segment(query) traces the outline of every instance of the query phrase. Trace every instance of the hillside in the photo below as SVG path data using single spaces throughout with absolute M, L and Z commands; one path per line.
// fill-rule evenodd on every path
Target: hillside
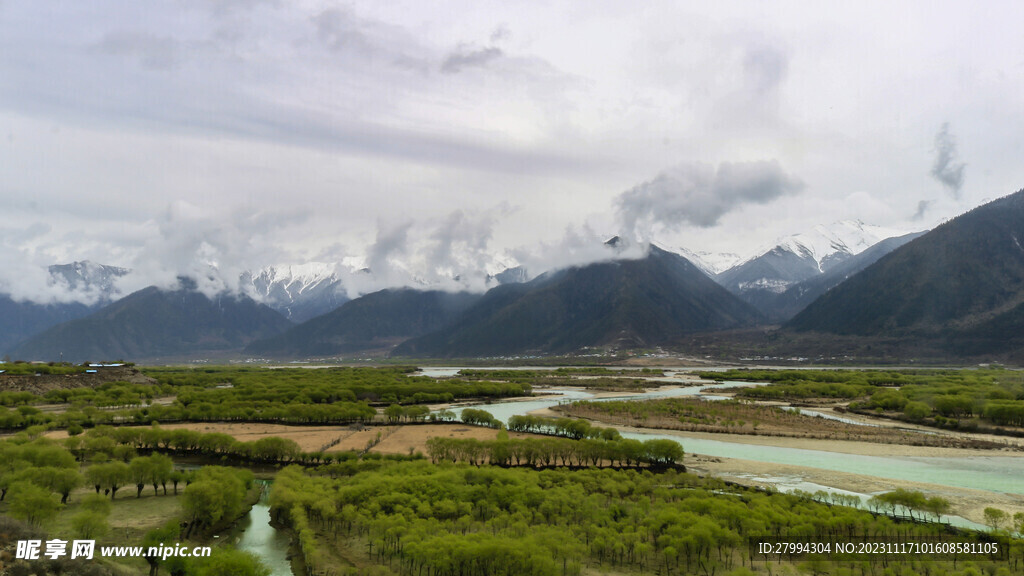
M 780 293 L 768 290 L 760 291 L 751 291 L 740 297 L 751 304 L 774 322 L 783 322 L 790 319 L 827 291 L 840 284 L 894 250 L 925 233 L 919 232 L 883 240 L 860 253 L 849 257 L 831 267 L 827 271 L 791 285 Z
M 763 319 L 755 310 L 724 290 L 686 259 L 652 246 L 644 259 L 601 262 L 544 275 L 524 284 L 503 285 L 491 290 L 456 322 L 446 329 L 405 342 L 395 350 L 394 355 L 413 356 L 482 356 L 569 352 L 592 346 L 651 347 L 666 344 L 688 333 L 753 325 Z
M 967 354 L 1004 350 L 1019 346 L 1024 320 L 1024 197 L 1023 190 L 977 208 L 942 225 L 891 253 L 849 280 L 826 293 L 790 321 L 786 327 L 799 331 L 813 331 L 847 335 L 911 337 L 942 340 L 951 352 Z
M 464 292 L 422 291 L 410 289 L 378 291 L 347 302 L 332 312 L 312 319 L 279 335 L 252 343 L 246 349 L 247 353 L 277 357 L 331 356 L 369 350 L 387 350 L 406 339 L 437 330 L 451 323 L 480 296 Z
M 28 360 L 50 360 L 61 359 L 74 362 L 111 359 L 145 359 L 241 348 L 253 340 L 279 333 L 291 326 L 290 322 L 273 310 L 248 298 L 223 295 L 211 298 L 190 289 L 165 291 L 150 286 L 111 304 L 86 317 L 57 325 L 27 340 L 11 351 L 11 356 Z

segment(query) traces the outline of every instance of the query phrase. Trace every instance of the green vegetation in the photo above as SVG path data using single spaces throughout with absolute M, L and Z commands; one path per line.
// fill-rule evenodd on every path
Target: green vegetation
M 655 439 L 642 441 L 631 439 L 607 440 L 591 439 L 580 441 L 565 438 L 525 439 L 500 438 L 491 441 L 434 437 L 427 441 L 427 450 L 433 462 L 467 462 L 474 465 L 485 463 L 503 466 L 549 467 L 558 465 L 581 467 L 607 465 L 622 467 L 664 467 L 675 466 L 683 460 L 683 450 L 679 443 L 671 440 Z
M 895 418 L 938 426 L 971 430 L 984 426 L 1024 427 L 1024 373 L 999 369 L 978 370 L 736 370 L 700 373 L 700 377 L 717 380 L 737 380 L 772 383 L 771 385 L 739 390 L 738 395 L 745 398 L 768 400 L 801 400 L 825 398 L 851 400 L 850 409 L 855 411 L 880 412 Z
M 50 538 L 98 540 L 98 545 L 139 545 L 140 531 L 111 530 L 111 519 L 140 518 L 151 514 L 154 509 L 161 511 L 166 526 L 148 540 L 154 546 L 161 542 L 179 542 L 195 536 L 205 538 L 233 523 L 251 504 L 253 474 L 249 470 L 211 466 L 188 472 L 175 470 L 171 457 L 158 453 L 136 457 L 131 437 L 114 437 L 130 429 L 100 428 L 62 442 L 33 437 L 24 432 L 0 441 L 0 509 L 10 518 L 21 520 L 32 530 L 38 530 L 31 537 L 42 540 Z M 179 558 L 169 560 L 167 568 L 171 574 L 243 574 L 266 575 L 265 569 L 251 556 L 220 550 L 209 558 L 190 560 Z M 38 573 L 108 574 L 120 570 L 102 563 L 78 560 L 70 565 L 41 561 L 19 567 L 10 573 Z M 170 505 L 147 503 L 138 509 L 127 504 L 140 500 L 144 486 L 153 486 L 153 497 L 162 503 L 167 496 Z M 179 508 L 173 496 L 168 497 L 167 482 L 186 483 Z M 118 489 L 133 484 L 137 489 L 135 496 L 117 498 Z M 148 558 L 152 571 L 163 562 L 155 558 Z M 147 437 L 162 439 L 155 429 Z M 129 567 L 139 559 L 122 559 Z M 10 535 L 17 531 L 7 528 L 3 534 Z M 88 493 L 74 491 L 84 485 Z M 181 521 L 185 522 L 186 530 L 180 531 Z M 74 503 L 68 496 L 76 493 Z
M 331 550 L 340 548 L 363 564 L 380 566 L 378 573 L 366 568 L 358 573 L 440 576 L 445 575 L 575 575 L 587 573 L 732 574 L 808 573 L 819 574 L 1006 574 L 1021 567 L 1022 543 L 1004 534 L 952 533 L 943 525 L 900 522 L 862 510 L 825 504 L 798 495 L 766 494 L 671 470 L 655 473 L 645 470 L 588 469 L 584 470 L 509 468 L 421 462 L 357 463 L 344 476 L 290 466 L 278 474 L 271 496 L 272 515 L 295 529 L 307 564 L 312 569 L 352 575 L 357 571 L 332 564 Z M 850 541 L 976 542 L 988 539 L 1013 547 L 1009 562 L 977 557 L 955 561 L 909 555 L 886 556 L 884 562 L 862 557 L 825 562 L 784 555 L 762 555 L 756 550 L 759 542 Z
M 37 425 L 47 425 L 64 428 L 124 423 L 233 421 L 303 424 L 343 424 L 372 421 L 376 415 L 375 405 L 408 405 L 445 402 L 471 398 L 500 398 L 530 395 L 533 388 L 526 382 L 439 380 L 410 374 L 412 367 L 381 368 L 279 369 L 253 368 L 211 368 L 207 369 L 167 368 L 146 369 L 145 374 L 158 380 L 156 385 L 114 382 L 91 388 L 53 390 L 41 395 L 24 392 L 0 392 L 0 402 L 14 409 L 0 408 L 0 428 L 19 429 Z M 32 404 L 67 403 L 69 408 L 62 412 L 42 412 Z M 423 419 L 422 410 L 409 410 L 401 418 Z M 156 397 L 173 397 L 173 402 L 153 403 Z
M 50 362 L 45 364 L 39 363 L 31 363 L 23 361 L 16 361 L 0 364 L 0 370 L 4 371 L 5 375 L 57 375 L 80 374 L 84 373 L 89 369 L 88 365 L 76 365 L 68 363 L 64 363 Z

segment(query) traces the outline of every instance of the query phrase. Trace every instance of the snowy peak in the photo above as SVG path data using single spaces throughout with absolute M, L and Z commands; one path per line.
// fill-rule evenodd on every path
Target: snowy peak
M 254 272 L 243 272 L 240 277 L 240 289 L 255 299 L 264 303 L 296 322 L 301 322 L 332 310 L 348 300 L 338 269 L 338 265 L 319 262 L 310 262 L 305 264 L 269 266 Z
M 782 294 L 792 285 L 823 275 L 841 263 L 877 244 L 884 239 L 903 235 L 903 232 L 865 224 L 859 221 L 846 220 L 837 222 L 829 226 L 819 225 L 807 232 L 790 236 L 781 240 L 774 246 L 715 277 L 724 287 L 749 301 L 752 293 Z
M 808 232 L 794 235 L 781 240 L 773 247 L 760 253 L 757 257 L 761 257 L 773 250 L 781 250 L 790 252 L 804 259 L 813 260 L 817 265 L 819 271 L 824 272 L 832 265 L 850 256 L 858 254 L 884 239 L 904 234 L 905 232 L 865 224 L 861 221 L 845 220 L 834 223 L 830 226 L 818 225 Z
M 692 251 L 685 248 L 678 248 L 676 251 L 712 278 L 736 265 L 741 261 L 741 257 L 734 253 L 715 253 L 704 251 Z
M 106 301 L 112 299 L 116 293 L 114 284 L 117 279 L 128 274 L 130 270 L 123 268 L 95 263 L 87 260 L 64 264 L 48 266 L 51 284 L 64 285 L 72 292 L 98 295 L 100 300 Z
M 266 297 L 274 291 L 280 290 L 282 296 L 292 300 L 306 292 L 324 284 L 328 284 L 340 281 L 335 265 L 317 262 L 310 262 L 302 264 L 292 265 L 269 266 L 254 273 L 242 273 L 242 281 L 244 286 L 254 288 L 256 293 Z

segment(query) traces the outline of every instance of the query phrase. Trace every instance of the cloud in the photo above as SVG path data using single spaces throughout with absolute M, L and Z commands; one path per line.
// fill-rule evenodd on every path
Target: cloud
M 788 57 L 786 53 L 777 47 L 768 45 L 749 46 L 743 61 L 744 78 L 749 88 L 758 96 L 763 96 L 775 91 L 785 78 L 788 71 Z
M 491 44 L 493 44 L 507 40 L 512 37 L 511 31 L 508 26 L 504 24 L 501 24 L 495 28 L 490 37 Z
M 653 179 L 636 186 L 616 197 L 614 203 L 624 236 L 631 238 L 649 239 L 655 227 L 674 232 L 685 225 L 707 228 L 716 225 L 722 216 L 745 204 L 765 204 L 785 195 L 799 193 L 804 186 L 801 180 L 784 172 L 776 160 L 752 162 L 724 162 L 715 167 L 702 163 L 684 164 L 662 172 Z
M 610 239 L 609 235 L 597 232 L 586 223 L 579 226 L 571 225 L 566 227 L 562 237 L 554 242 L 542 242 L 533 246 L 524 246 L 512 250 L 511 255 L 527 272 L 533 278 L 545 272 L 576 266 L 582 266 L 593 263 L 621 259 L 636 259 L 646 257 L 650 245 L 645 242 L 634 242 L 627 239 L 622 240 L 613 247 L 605 243 Z
M 272 213 L 248 210 L 239 210 L 226 217 L 215 216 L 190 203 L 179 201 L 168 206 L 159 217 L 150 223 L 156 233 L 149 236 L 128 264 L 131 272 L 117 281 L 115 285 L 123 295 L 151 285 L 166 289 L 178 288 L 179 277 L 191 278 L 199 291 L 209 296 L 224 292 L 238 292 L 238 280 L 242 272 L 258 269 L 270 263 L 288 261 L 290 255 L 280 247 L 278 231 L 302 223 L 309 215 L 299 211 L 278 210 Z
M 949 122 L 943 124 L 940 130 L 935 137 L 935 159 L 930 174 L 939 181 L 955 199 L 959 200 L 964 179 L 965 163 L 959 162 L 956 137 L 949 132 Z
M 176 39 L 164 36 L 158 36 L 136 32 L 124 31 L 107 33 L 94 47 L 97 52 L 118 56 L 128 56 L 137 58 L 143 67 L 153 70 L 169 70 L 174 68 L 179 64 L 181 45 Z
M 366 261 L 366 266 L 377 281 L 384 286 L 391 285 L 395 282 L 401 282 L 397 277 L 405 270 L 399 264 L 403 256 L 408 253 L 409 233 L 415 222 L 410 220 L 393 226 L 387 227 L 379 221 L 375 243 L 369 248 Z
M 423 253 L 426 270 L 442 277 L 464 279 L 468 280 L 467 276 L 477 276 L 479 280 L 484 278 L 485 268 L 491 258 L 488 249 L 497 215 L 492 213 L 468 214 L 462 210 L 455 210 L 445 217 L 437 228 L 430 236 L 430 240 Z
M 441 66 L 441 72 L 449 74 L 454 74 L 460 72 L 466 68 L 483 67 L 504 55 L 503 51 L 499 48 L 495 47 L 489 47 L 476 49 L 472 49 L 464 45 L 460 45 L 457 49 L 446 56 Z
M 501 205 L 490 210 L 480 211 L 455 210 L 442 217 L 420 221 L 409 220 L 396 223 L 378 222 L 376 239 L 366 252 L 365 266 L 368 271 L 351 275 L 343 280 L 351 297 L 386 288 L 413 286 L 432 289 L 483 291 L 487 288 L 487 272 L 504 269 L 489 246 L 497 221 L 511 211 L 507 206 Z
M 930 207 L 934 201 L 928 200 L 922 200 L 918 202 L 916 211 L 912 218 L 913 221 L 918 221 L 922 220 L 925 214 Z

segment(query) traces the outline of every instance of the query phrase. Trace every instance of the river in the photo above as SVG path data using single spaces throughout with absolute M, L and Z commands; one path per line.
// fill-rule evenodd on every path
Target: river
M 845 454 L 823 451 L 718 441 L 650 431 L 646 432 L 623 432 L 623 437 L 639 439 L 665 438 L 680 441 L 687 453 L 809 467 L 897 480 L 902 480 L 1014 494 L 1022 493 L 1021 479 L 1024 475 L 1024 457 L 997 456 L 944 458 L 918 457 L 885 457 Z M 625 394 L 611 398 L 596 398 L 594 394 L 573 388 L 544 390 L 551 395 L 535 399 L 463 405 L 453 409 L 457 414 L 467 407 L 485 410 L 504 422 L 514 416 L 576 400 L 607 400 L 644 399 L 698 395 L 711 399 L 725 398 L 712 394 L 701 394 L 701 390 L 757 385 L 749 382 L 722 382 L 686 387 L 664 387 L 641 394 Z M 270 526 L 270 510 L 265 496 L 254 506 L 241 528 L 242 533 L 236 544 L 237 548 L 255 553 L 271 570 L 271 576 L 294 576 L 288 558 L 291 541 L 287 534 Z M 798 477 L 758 477 L 784 491 L 797 490 L 812 492 L 819 490 L 849 494 L 853 493 L 806 482 Z M 424 368 L 423 374 L 435 377 L 455 376 L 460 368 Z M 985 527 L 958 517 L 949 516 L 942 519 L 957 525 L 978 529 Z
M 657 438 L 664 438 L 680 441 L 687 453 L 809 467 L 895 480 L 911 481 L 1013 494 L 1023 493 L 1021 479 L 1024 475 L 1024 457 L 991 456 L 977 457 L 919 457 L 871 456 L 723 441 L 689 437 L 685 433 L 669 434 L 652 430 L 643 432 L 624 432 L 623 437 L 643 440 Z M 661 388 L 646 394 L 628 394 L 612 398 L 596 398 L 593 394 L 577 389 L 548 390 L 556 395 L 534 400 L 466 405 L 458 407 L 486 410 L 505 423 L 509 417 L 576 400 L 606 400 L 639 399 L 696 395 L 702 390 L 753 385 L 747 382 L 725 382 L 695 387 L 673 388 Z

